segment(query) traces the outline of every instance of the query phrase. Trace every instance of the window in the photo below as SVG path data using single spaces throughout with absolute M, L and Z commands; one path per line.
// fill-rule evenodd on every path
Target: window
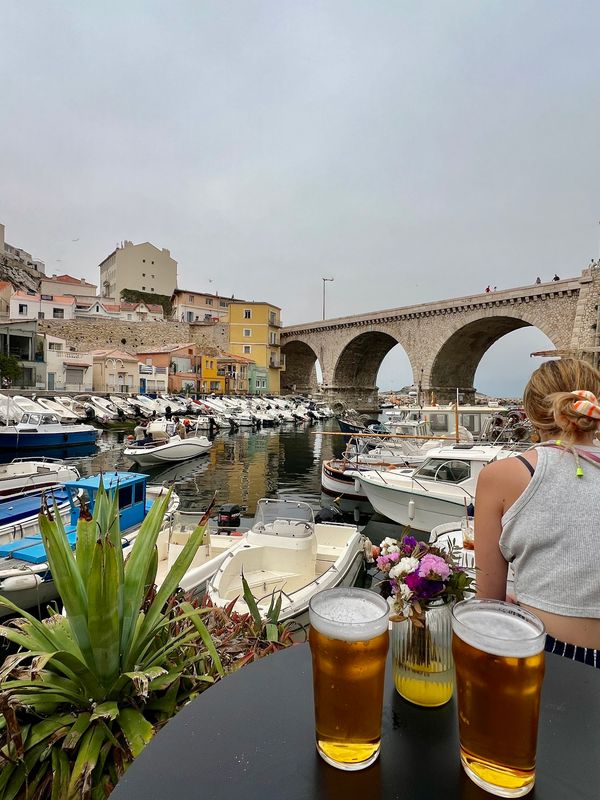
M 252 310 L 250 309 L 245 309 L 244 312 L 244 318 L 247 319 L 251 319 L 252 317 Z
M 145 360 L 145 364 L 148 366 L 152 366 L 153 363 L 152 358 L 146 358 Z
M 250 354 L 251 352 L 251 345 L 245 345 L 244 344 L 243 349 L 244 354 Z
M 47 345 L 49 350 L 60 351 L 62 350 L 62 346 L 60 343 L 56 342 L 51 342 Z
M 433 479 L 439 481 L 453 483 L 459 483 L 469 478 L 471 473 L 470 462 L 440 458 L 432 458 L 423 465 L 415 474 L 416 477 Z
M 19 316 L 20 315 L 25 315 L 27 314 L 28 308 L 27 304 L 19 304 L 18 309 Z
M 143 286 L 141 287 L 142 291 L 144 291 L 147 289 L 145 288 L 147 287 Z
M 194 304 L 194 295 L 188 295 L 188 301 L 190 304 Z
M 96 309 L 96 313 L 100 312 L 99 311 L 99 307 L 97 304 L 95 311 Z
M 53 308 L 53 318 L 56 319 L 64 319 L 64 309 L 60 308 Z
M 213 305 L 213 299 L 209 298 L 206 298 L 206 305 L 211 306 Z
M 220 302 L 220 307 L 223 308 L 227 308 L 227 302 L 222 300 Z
M 135 503 L 139 503 L 143 502 L 144 498 L 144 482 L 139 482 L 135 484 Z
M 129 312 L 126 316 L 127 320 L 131 320 L 132 318 L 132 316 Z
M 152 288 L 151 286 L 151 292 L 154 292 L 155 291 L 153 286 Z
M 131 506 L 133 497 L 133 486 L 127 486 L 120 489 L 119 494 L 119 508 Z
M 243 333 L 244 337 L 249 337 L 253 334 L 252 333 L 251 329 L 244 329 Z
M 270 311 L 269 314 L 269 322 L 270 324 L 275 325 L 277 321 L 276 320 L 276 313 L 272 311 Z
M 37 316 L 38 320 L 46 319 L 45 318 L 45 313 L 43 312 L 38 312 Z

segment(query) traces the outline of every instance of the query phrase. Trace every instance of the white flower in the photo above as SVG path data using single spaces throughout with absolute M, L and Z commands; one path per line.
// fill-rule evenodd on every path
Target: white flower
M 388 545 L 386 549 L 386 554 L 398 553 L 400 552 L 400 548 L 396 545 Z
M 408 575 L 418 568 L 419 564 L 419 559 L 412 557 L 405 557 L 400 560 L 395 569 L 399 570 L 398 571 L 398 576 Z
M 412 592 L 406 584 L 400 582 L 398 594 L 404 603 L 409 602 L 412 597 Z
M 399 549 L 397 544 L 397 540 L 387 537 L 382 540 L 380 547 L 383 554 L 387 554 L 391 552 L 398 552 Z

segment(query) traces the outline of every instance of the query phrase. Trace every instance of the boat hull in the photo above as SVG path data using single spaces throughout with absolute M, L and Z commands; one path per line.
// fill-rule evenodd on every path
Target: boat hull
M 192 439 L 188 439 L 174 443 L 170 443 L 153 448 L 135 447 L 129 447 L 125 449 L 124 454 L 132 459 L 141 466 L 148 466 L 180 462 L 190 460 L 208 452 L 213 445 L 210 443 L 206 444 L 200 441 Z
M 97 430 L 90 427 L 89 431 L 78 425 L 74 431 L 56 431 L 51 432 L 25 431 L 17 432 L 0 430 L 0 452 L 30 450 L 45 450 L 49 448 L 64 448 L 96 444 Z
M 464 499 L 471 503 L 469 494 L 458 491 L 455 495 L 443 498 L 435 495 L 431 492 L 427 493 L 418 492 L 409 487 L 403 488 L 382 485 L 356 477 L 374 509 L 389 519 L 403 526 L 411 526 L 417 530 L 429 532 L 438 525 L 463 518 L 465 513 L 464 508 Z

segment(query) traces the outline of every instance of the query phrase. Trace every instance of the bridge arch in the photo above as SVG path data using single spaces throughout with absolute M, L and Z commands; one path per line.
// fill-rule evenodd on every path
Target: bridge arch
M 319 361 L 317 353 L 310 345 L 300 339 L 288 341 L 282 346 L 281 352 L 285 357 L 285 370 L 281 375 L 281 393 L 310 393 L 315 391 L 317 387 L 317 365 Z
M 434 391 L 439 402 L 446 402 L 455 399 L 457 387 L 466 402 L 474 400 L 475 389 L 474 384 L 476 370 L 484 355 L 494 343 L 507 334 L 526 327 L 536 327 L 550 339 L 555 347 L 560 347 L 561 343 L 545 325 L 540 325 L 538 321 L 529 321 L 521 317 L 499 314 L 482 316 L 459 327 L 434 351 L 432 361 L 424 371 L 425 375 L 424 384 Z
M 402 348 L 402 343 L 392 334 L 384 331 L 370 330 L 353 337 L 342 349 L 335 364 L 333 375 L 333 384 L 339 388 L 344 387 L 362 389 L 375 389 L 378 372 L 383 360 L 390 350 L 399 344 Z

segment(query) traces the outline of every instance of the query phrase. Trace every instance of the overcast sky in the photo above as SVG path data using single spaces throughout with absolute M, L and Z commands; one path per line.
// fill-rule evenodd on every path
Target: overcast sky
M 0 215 L 9 243 L 24 247 L 46 262 L 48 274 L 66 272 L 98 282 L 98 263 L 124 238 L 168 247 L 179 264 L 180 287 L 272 301 L 282 307 L 286 324 L 321 318 L 321 278 L 329 275 L 327 315 L 336 316 L 468 294 L 491 284 L 502 288 L 553 276 L 576 276 L 599 251 L 600 3 L 575 0 L 384 1 L 368 0 L 235 0 L 2 0 L 0 175 Z M 518 394 L 533 365 L 529 351 L 552 346 L 540 332 L 530 329 L 507 336 L 486 355 L 477 374 L 476 387 L 491 393 Z M 411 378 L 400 347 L 389 354 L 379 374 L 380 387 L 400 386 Z

